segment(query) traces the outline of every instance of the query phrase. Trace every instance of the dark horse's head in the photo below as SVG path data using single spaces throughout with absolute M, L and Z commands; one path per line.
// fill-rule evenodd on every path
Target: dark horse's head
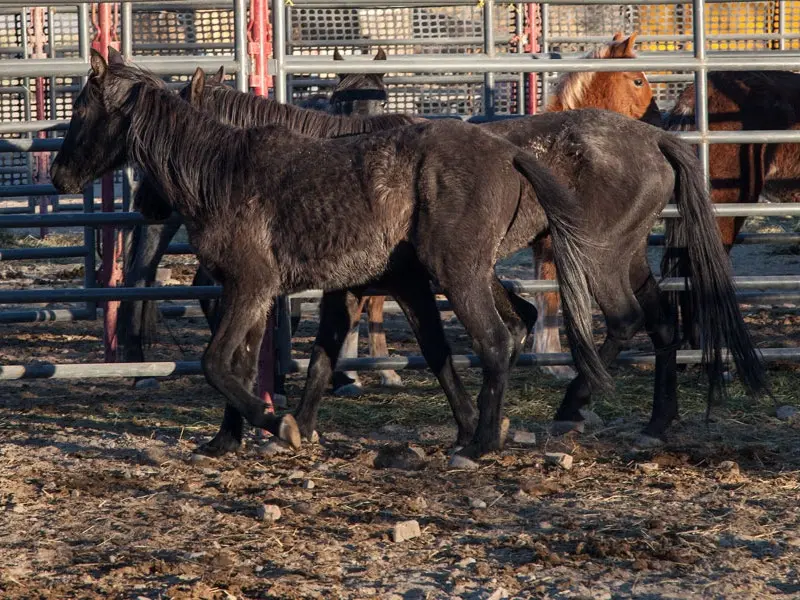
M 79 193 L 90 182 L 109 171 L 120 167 L 127 161 L 126 150 L 126 136 L 131 121 L 125 109 L 131 98 L 132 87 L 142 83 L 142 78 L 151 79 L 156 83 L 163 85 L 161 81 L 125 64 L 122 55 L 109 47 L 109 63 L 95 49 L 91 51 L 91 71 L 87 82 L 74 102 L 71 120 L 61 148 L 52 164 L 50 172 L 53 185 L 62 193 Z
M 378 73 L 365 74 L 353 73 L 351 74 L 338 74 L 339 82 L 336 86 L 330 98 L 330 112 L 334 114 L 347 115 L 374 115 L 383 114 L 387 105 L 388 97 L 386 86 L 383 80 L 384 74 Z M 373 60 L 386 60 L 386 55 L 383 49 L 380 49 Z M 335 49 L 333 59 L 337 61 L 343 61 L 344 57 Z

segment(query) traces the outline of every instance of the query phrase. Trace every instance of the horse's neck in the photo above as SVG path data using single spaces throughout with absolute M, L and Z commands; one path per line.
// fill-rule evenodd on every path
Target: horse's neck
M 205 213 L 207 205 L 227 200 L 231 193 L 236 166 L 241 160 L 246 137 L 241 130 L 222 124 L 198 111 L 168 91 L 144 87 L 141 93 L 151 96 L 144 101 L 138 102 L 131 116 L 131 129 L 128 135 L 130 157 L 152 180 L 158 182 L 160 190 L 173 208 L 189 219 Z
M 272 124 L 281 125 L 298 133 L 313 137 L 323 138 L 353 135 L 377 131 L 411 123 L 412 119 L 404 115 L 391 115 L 362 118 L 337 115 L 315 110 L 306 109 L 264 98 L 231 90 L 212 96 L 210 110 L 218 118 L 236 127 L 254 127 Z M 239 107 L 232 111 L 233 106 Z

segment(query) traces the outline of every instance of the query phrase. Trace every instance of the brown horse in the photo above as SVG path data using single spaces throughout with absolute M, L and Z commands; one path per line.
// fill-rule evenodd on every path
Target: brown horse
M 661 117 L 653 98 L 652 89 L 644 73 L 640 71 L 625 72 L 576 72 L 565 74 L 557 84 L 554 96 L 547 107 L 548 112 L 588 108 L 597 108 L 615 111 L 623 115 L 661 127 Z M 539 293 L 537 303 L 538 317 L 533 338 L 533 351 L 538 354 L 562 352 L 559 334 L 559 321 L 558 317 L 559 297 L 558 292 Z M 610 43 L 588 53 L 585 57 L 595 59 L 628 59 L 636 56 L 633 50 L 636 34 L 632 34 L 626 38 L 618 31 Z M 556 281 L 556 276 L 550 239 L 546 238 L 536 243 L 533 249 L 534 259 L 538 279 Z M 570 379 L 575 378 L 575 372 L 570 366 L 548 366 L 540 368 L 559 378 Z

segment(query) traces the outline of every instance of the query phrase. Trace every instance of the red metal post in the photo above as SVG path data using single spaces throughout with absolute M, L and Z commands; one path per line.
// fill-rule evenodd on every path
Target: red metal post
M 32 48 L 30 56 L 35 59 L 42 59 L 47 58 L 44 47 L 47 37 L 44 29 L 45 7 L 32 7 L 31 12 L 31 24 L 30 37 Z M 33 181 L 38 184 L 49 183 L 49 152 L 35 152 L 34 157 L 35 167 Z M 36 120 L 45 120 L 45 77 L 36 77 L 35 105 Z M 51 203 L 51 198 L 47 196 L 38 196 L 37 203 L 40 214 L 46 214 Z M 48 228 L 40 227 L 40 238 L 44 239 L 48 232 Z M 36 134 L 38 138 L 46 138 L 47 134 L 41 131 Z
M 118 22 L 119 6 L 107 3 L 93 5 L 93 23 L 95 27 L 95 36 L 91 46 L 108 60 L 108 47 L 112 46 L 119 51 L 119 41 L 116 34 L 116 26 Z M 123 280 L 119 261 L 121 254 L 121 233 L 113 226 L 103 226 L 102 231 L 102 265 L 98 280 L 106 287 L 115 287 Z M 104 340 L 105 362 L 117 362 L 117 321 L 119 301 L 109 301 L 104 304 Z M 101 180 L 102 212 L 114 212 L 114 174 L 106 174 Z
M 525 29 L 527 39 L 525 51 L 529 53 L 536 53 L 541 50 L 539 42 L 541 31 L 540 8 L 537 3 L 529 3 L 527 6 L 527 21 Z M 538 97 L 537 93 L 538 81 L 538 73 L 528 73 L 528 90 L 526 112 L 528 114 L 536 114 Z
M 268 8 L 268 0 L 250 0 L 250 19 L 248 25 L 248 46 L 247 53 L 250 58 L 250 68 L 249 85 L 255 95 L 267 96 L 273 80 L 267 71 L 267 61 L 272 52 L 272 39 Z M 258 364 L 258 394 L 264 403 L 266 412 L 270 413 L 274 412 L 273 400 L 275 392 L 276 368 L 276 339 L 275 332 L 277 325 L 276 315 L 279 305 L 276 298 L 268 321 L 260 349 Z

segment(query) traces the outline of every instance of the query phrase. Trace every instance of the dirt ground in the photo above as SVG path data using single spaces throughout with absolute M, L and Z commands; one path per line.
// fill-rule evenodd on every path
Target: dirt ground
M 635 453 L 630 442 L 649 415 L 653 374 L 646 368 L 615 368 L 617 392 L 597 399 L 592 408 L 603 420 L 582 435 L 552 438 L 546 428 L 567 384 L 531 369 L 516 369 L 505 407 L 513 431 L 534 432 L 536 440 L 510 441 L 503 452 L 481 459 L 478 470 L 449 470 L 446 466 L 455 431 L 442 391 L 427 371 L 401 373 L 406 387 L 398 392 L 379 388 L 375 375 L 366 375 L 367 393 L 359 398 L 325 398 L 320 423 L 321 443 L 305 446 L 296 454 L 263 455 L 263 443 L 250 431 L 244 451 L 222 459 L 192 459 L 192 450 L 214 433 L 221 417 L 221 401 L 200 376 L 165 380 L 158 389 L 134 389 L 130 380 L 2 382 L 0 389 L 0 598 L 205 599 L 329 598 L 434 599 L 569 598 L 573 599 L 800 598 L 800 418 L 777 419 L 776 406 L 800 404 L 800 374 L 793 364 L 771 366 L 775 398 L 752 401 L 733 383 L 727 404 L 714 409 L 711 423 L 704 422 L 704 388 L 695 369 L 680 374 L 681 415 L 663 448 Z M 92 362 L 102 361 L 101 322 L 1 326 L 0 365 L 37 361 Z M 746 306 L 748 323 L 761 347 L 796 347 L 800 338 L 800 314 L 793 306 L 770 310 Z M 199 318 L 163 322 L 160 343 L 148 353 L 154 360 L 196 359 L 209 336 Z M 78 285 L 79 269 L 56 261 L 47 268 L 0 262 L 1 284 L 7 287 Z M 797 272 L 798 255 L 743 249 L 753 274 Z M 393 314 L 386 319 L 391 353 L 419 353 L 403 319 Z M 310 314 L 295 337 L 294 354 L 305 357 L 317 325 Z M 442 314 L 456 352 L 469 353 L 469 341 L 458 322 Z M 393 542 L 393 527 L 407 520 L 417 520 L 421 535 L 405 541 Z M 524 255 L 500 271 L 506 276 L 532 278 Z M 570 471 L 545 463 L 545 453 L 568 452 L 574 462 Z M 192 271 L 176 257 L 171 259 L 174 279 L 186 283 Z M 288 378 L 290 405 L 302 391 L 302 377 Z M 262 518 L 266 505 L 280 507 L 278 521 Z M 481 380 L 476 371 L 463 373 L 475 393 Z M 637 337 L 635 346 L 648 347 L 644 337 Z

